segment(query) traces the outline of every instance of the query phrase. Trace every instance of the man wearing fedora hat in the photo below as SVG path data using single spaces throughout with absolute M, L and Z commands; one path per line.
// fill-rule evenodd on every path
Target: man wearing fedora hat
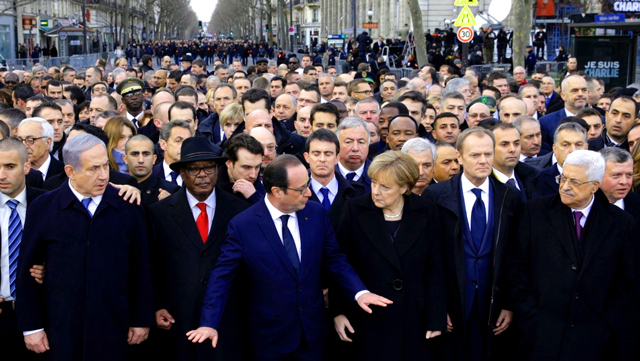
M 191 68 L 193 60 L 191 53 L 187 53 L 181 57 L 180 60 L 180 65 L 182 70 L 184 74 L 187 74 L 191 72 Z
M 219 166 L 228 158 L 223 156 L 223 150 L 205 138 L 198 136 L 184 140 L 179 161 L 171 163 L 171 169 L 181 174 L 184 186 L 176 193 L 150 206 L 148 211 L 149 219 L 151 260 L 154 271 L 153 276 L 156 306 L 156 322 L 158 327 L 165 330 L 170 347 L 165 348 L 174 353 L 169 359 L 176 360 L 241 360 L 243 347 L 242 326 L 245 322 L 240 312 L 247 298 L 239 296 L 237 288 L 232 286 L 230 306 L 225 311 L 221 325 L 227 332 L 224 342 L 216 350 L 207 345 L 194 345 L 184 336 L 188 330 L 197 328 L 201 308 L 210 272 L 217 260 L 229 220 L 248 207 L 249 203 L 226 192 L 217 187 Z

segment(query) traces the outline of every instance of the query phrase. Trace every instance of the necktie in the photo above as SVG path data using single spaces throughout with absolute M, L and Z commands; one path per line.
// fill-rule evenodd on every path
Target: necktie
M 470 232 L 473 239 L 474 245 L 477 251 L 479 252 L 481 247 L 485 232 L 486 226 L 486 209 L 481 197 L 482 190 L 478 188 L 476 188 L 471 191 L 475 194 L 477 198 L 473 206 L 471 216 L 471 230 Z
M 85 198 L 81 201 L 87 212 L 90 216 L 91 217 L 93 217 L 93 215 L 89 209 L 89 206 L 92 200 L 92 198 Z
M 288 257 L 297 273 L 299 270 L 300 262 L 297 251 L 295 243 L 292 235 L 288 227 L 288 223 L 289 215 L 281 215 L 282 227 L 282 235 L 284 247 Z
M 196 224 L 202 240 L 205 244 L 208 236 L 208 216 L 206 208 L 206 204 L 202 202 L 198 203 L 197 202 L 197 206 L 201 211 L 196 221 Z
M 507 180 L 506 184 L 516 189 L 518 189 L 516 182 L 513 178 L 511 178 Z
M 577 238 L 580 239 L 583 228 L 580 222 L 584 215 L 583 214 L 581 211 L 575 211 L 574 213 L 575 225 Z
M 9 221 L 9 240 L 8 244 L 9 250 L 9 272 L 10 294 L 15 300 L 16 296 L 15 291 L 15 286 L 17 270 L 17 265 L 19 253 L 19 248 L 23 231 L 22 224 L 18 212 L 16 208 L 19 202 L 14 199 L 10 199 L 6 204 L 11 210 Z
M 329 211 L 331 204 L 329 197 L 329 189 L 325 187 L 322 187 L 320 190 L 323 196 L 322 204 L 325 210 L 325 211 Z
M 177 180 L 179 173 L 175 172 L 176 171 L 171 171 L 170 174 L 171 179 L 171 183 L 178 185 Z
M 356 172 L 349 172 L 346 176 L 347 179 L 351 181 L 355 178 L 356 174 Z

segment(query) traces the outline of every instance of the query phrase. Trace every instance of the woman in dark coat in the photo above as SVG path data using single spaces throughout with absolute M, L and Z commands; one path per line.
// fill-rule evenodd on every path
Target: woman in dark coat
M 371 314 L 357 310 L 353 301 L 344 299 L 331 300 L 330 305 L 337 316 L 334 320 L 336 330 L 343 341 L 353 342 L 356 360 L 431 360 L 431 339 L 446 329 L 446 315 L 445 282 L 441 235 L 435 204 L 410 192 L 419 177 L 418 166 L 412 158 L 400 152 L 390 151 L 378 156 L 370 165 L 368 173 L 372 180 L 372 193 L 347 201 L 337 233 L 337 238 L 349 261 L 369 290 L 392 300 L 392 304 Z

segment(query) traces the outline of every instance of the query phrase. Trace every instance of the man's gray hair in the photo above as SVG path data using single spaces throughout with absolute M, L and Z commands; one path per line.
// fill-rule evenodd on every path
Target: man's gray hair
M 101 145 L 106 150 L 105 144 L 96 136 L 89 134 L 79 134 L 66 141 L 63 149 L 63 154 L 65 165 L 71 165 L 75 170 L 81 169 L 81 154 L 97 145 Z
M 109 119 L 120 115 L 120 114 L 113 110 L 106 110 L 102 112 L 97 114 L 94 118 L 94 124 L 96 120 L 97 119 Z
M 40 123 L 42 130 L 42 138 L 48 138 L 52 140 L 51 142 L 49 151 L 52 152 L 54 144 L 53 138 L 54 140 L 54 131 L 52 127 L 48 122 L 48 121 L 42 118 L 38 117 L 33 117 L 31 118 L 27 118 L 21 121 L 18 127 L 19 127 L 25 124 L 32 123 Z
M 297 109 L 297 98 L 290 94 L 284 93 L 282 94 L 281 94 L 276 98 L 276 102 L 279 98 L 284 97 L 290 97 L 293 103 L 294 110 L 296 107 Z M 273 104 L 274 108 L 275 106 L 275 101 Z
M 407 141 L 403 146 L 401 150 L 403 153 L 408 154 L 409 152 L 414 153 L 420 153 L 427 150 L 430 151 L 434 162 L 436 161 L 436 146 L 428 140 L 421 138 L 414 138 Z
M 528 115 L 523 115 L 518 117 L 513 121 L 512 125 L 518 130 L 521 135 L 522 133 L 522 127 L 524 123 L 529 122 L 533 122 L 539 125 L 539 121 L 533 117 Z
M 165 142 L 168 141 L 171 134 L 173 128 L 177 127 L 181 127 L 189 130 L 190 134 L 192 130 L 190 125 L 188 122 L 181 120 L 171 120 L 162 126 L 160 133 L 160 139 L 164 140 Z
M 75 109 L 74 105 L 72 101 L 68 99 L 60 98 L 62 99 L 58 99 L 54 100 L 54 103 L 60 106 L 69 105 L 70 105 Z
M 632 156 L 630 152 L 618 147 L 605 147 L 599 151 L 605 161 L 605 163 L 610 161 L 617 164 L 629 162 L 629 161 L 633 162 Z
M 125 69 L 119 67 L 115 69 L 114 69 L 111 74 L 114 79 L 115 79 L 118 74 L 122 73 L 126 73 Z
M 335 134 L 339 137 L 342 130 L 354 128 L 359 127 L 363 127 L 367 135 L 367 144 L 370 140 L 370 133 L 365 121 L 358 117 L 347 117 L 342 120 L 338 126 Z
M 360 100 L 356 103 L 354 111 L 355 110 L 357 113 L 360 104 L 375 104 L 378 111 L 379 113 L 380 111 L 380 106 L 378 102 L 373 98 L 365 98 L 361 100 Z
M 41 65 L 36 65 L 38 66 L 34 66 L 31 71 L 33 75 L 39 71 L 44 71 L 45 73 L 47 72 L 47 68 L 45 66 Z
M 335 80 L 330 74 L 326 73 L 323 73 L 318 76 L 318 81 L 321 78 L 326 77 L 327 77 L 327 76 L 331 78 L 332 84 Z
M 460 90 L 464 85 L 468 86 L 470 85 L 469 81 L 466 80 L 462 78 L 455 78 L 450 80 L 447 84 L 445 89 L 445 93 L 460 92 Z
M 605 161 L 602 155 L 598 152 L 586 150 L 576 150 L 567 156 L 563 164 L 563 168 L 569 165 L 580 167 L 585 169 L 585 173 L 589 181 L 599 181 L 601 182 L 605 172 Z
M 554 133 L 554 138 L 553 136 L 554 144 L 557 144 L 558 136 L 560 132 L 566 130 L 573 131 L 579 133 L 581 133 L 584 137 L 586 142 L 587 137 L 587 133 L 586 131 L 582 126 L 577 123 L 571 122 L 561 124 Z
M 463 100 L 465 103 L 466 106 L 466 99 L 465 99 L 463 94 L 457 91 L 453 91 L 451 92 L 446 92 L 446 94 L 442 97 L 441 104 L 443 107 L 444 105 L 444 103 L 449 99 L 456 99 Z

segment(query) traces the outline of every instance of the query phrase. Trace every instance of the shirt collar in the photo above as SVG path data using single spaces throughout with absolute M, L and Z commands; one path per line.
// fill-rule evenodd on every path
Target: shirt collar
M 576 116 L 575 114 L 571 112 L 565 107 L 564 109 L 566 114 L 566 117 Z
M 346 177 L 347 174 L 351 172 L 355 172 L 358 177 L 362 177 L 363 171 L 364 171 L 364 167 L 366 162 L 359 168 L 354 171 L 349 170 L 342 165 L 342 163 L 338 162 L 338 165 L 341 173 Z
M 295 212 L 291 213 L 284 213 L 279 210 L 269 201 L 268 196 L 264 197 L 266 207 L 269 212 L 272 219 L 274 221 L 278 219 L 283 215 L 288 215 L 292 218 L 297 218 Z
M 165 177 L 169 175 L 173 170 L 170 167 L 166 162 L 166 160 L 163 160 L 163 168 L 165 176 Z
M 463 173 L 460 179 L 461 179 L 461 184 L 463 193 L 467 192 L 471 192 L 472 189 L 479 188 L 484 192 L 488 194 L 489 190 L 489 181 L 488 176 L 485 180 L 479 187 L 477 187 L 468 179 L 464 173 Z
M 590 202 L 585 208 L 581 209 L 575 209 L 571 208 L 572 212 L 578 211 L 582 212 L 583 216 L 585 219 L 588 218 L 589 213 L 592 208 L 595 198 L 596 197 L 592 195 L 592 198 Z
M 334 174 L 333 179 L 327 184 L 326 188 L 328 188 L 331 195 L 337 195 L 339 188 L 337 179 Z M 321 188 L 325 187 L 312 177 L 311 178 L 311 186 L 314 191 L 317 195 L 318 191 L 319 193 Z
M 83 202 L 81 201 L 86 198 L 91 198 L 94 203 L 98 205 L 99 205 L 103 196 L 104 195 L 100 195 L 91 197 L 87 197 L 78 192 L 72 185 L 69 179 L 69 186 L 73 194 L 75 195 L 79 202 Z
M 202 202 L 204 203 L 209 207 L 213 209 L 217 208 L 216 207 L 216 197 L 215 186 L 214 189 L 210 196 L 204 201 Z M 202 203 L 194 197 L 189 191 L 187 188 L 186 191 L 187 199 L 190 209 L 196 207 L 198 203 Z
M 40 168 L 36 168 L 36 170 L 40 171 L 42 173 L 43 177 L 43 179 L 46 178 L 47 172 L 48 174 L 48 169 L 50 165 L 51 161 L 51 155 L 49 154 L 47 154 L 47 158 Z
M 138 125 L 139 123 L 138 122 L 144 115 L 144 109 L 142 112 L 135 116 L 131 115 L 128 111 L 126 114 L 127 119 L 132 122 L 137 127 Z M 136 122 L 134 123 L 133 120 L 134 119 L 136 119 Z M 138 123 L 138 124 L 135 124 L 136 123 Z
M 624 198 L 622 198 L 613 203 L 613 204 L 623 210 L 625 210 Z
M 27 205 L 26 189 L 26 185 L 25 188 L 14 198 L 13 199 L 17 200 L 19 203 L 25 206 Z M 13 198 L 11 198 L 6 195 L 2 193 L 0 193 L 0 206 L 2 206 L 6 204 L 6 202 Z
M 515 176 L 515 171 L 510 177 L 501 172 L 497 169 L 494 166 L 493 170 L 494 174 L 498 179 L 501 183 L 505 183 L 510 179 L 514 179 L 514 181 L 516 181 Z

